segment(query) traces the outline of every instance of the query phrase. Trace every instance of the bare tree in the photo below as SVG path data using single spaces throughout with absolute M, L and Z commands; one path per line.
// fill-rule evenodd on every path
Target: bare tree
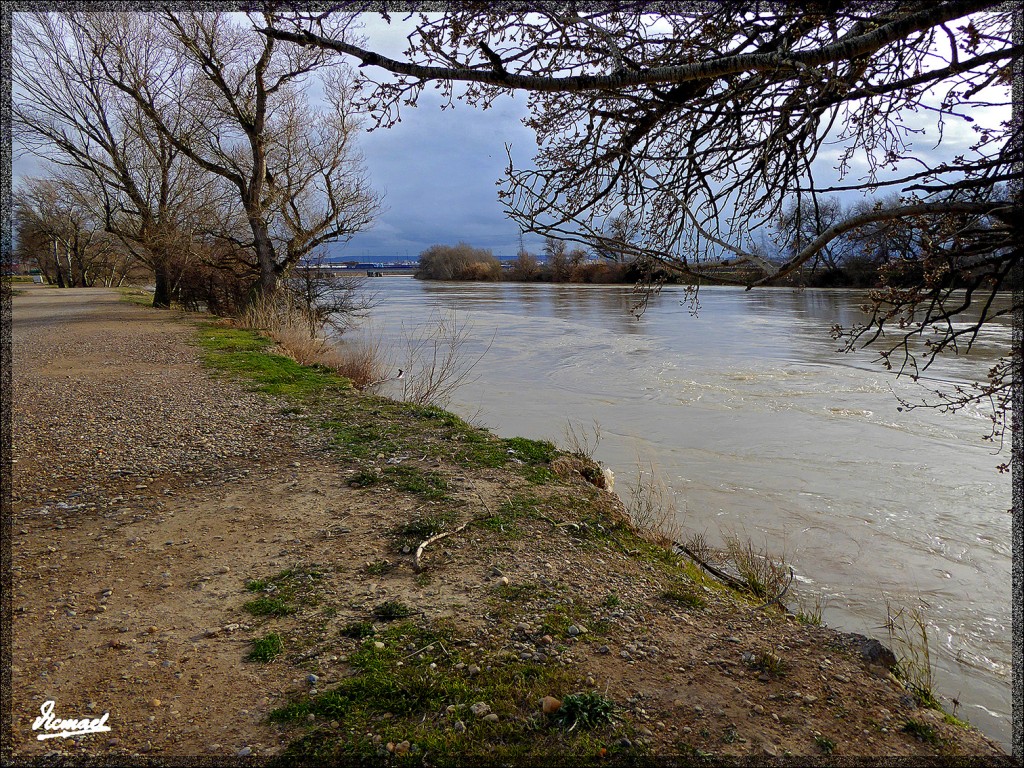
M 132 258 L 105 233 L 101 223 L 92 217 L 90 207 L 83 203 L 80 191 L 72 179 L 25 179 L 14 194 L 14 219 L 22 258 L 36 263 L 49 281 L 60 287 L 90 287 L 98 283 L 106 285 L 119 284 L 131 267 Z
M 176 266 L 185 251 L 197 212 L 210 206 L 209 186 L 202 183 L 204 173 L 159 133 L 135 103 L 105 81 L 92 37 L 70 18 L 56 13 L 17 13 L 13 19 L 12 76 L 14 91 L 12 118 L 19 145 L 67 173 L 75 173 L 75 187 L 92 190 L 85 200 L 107 231 L 117 235 L 134 257 L 152 268 L 155 279 L 154 307 L 170 306 Z M 182 103 L 167 118 L 185 132 L 204 116 Z M 103 16 L 104 23 L 124 27 L 144 41 L 140 19 Z M 135 62 L 144 75 L 165 63 L 151 50 Z
M 280 43 L 221 13 L 163 11 L 155 14 L 76 14 L 70 18 L 92 43 L 105 79 L 133 101 L 171 147 L 234 190 L 231 204 L 248 223 L 249 240 L 242 244 L 254 254 L 258 292 L 273 296 L 282 277 L 307 254 L 324 243 L 348 238 L 370 224 L 380 208 L 379 197 L 369 188 L 354 141 L 358 123 L 350 104 L 347 78 L 334 73 L 322 80 L 327 107 L 312 109 L 302 89 L 324 62 L 324 52 Z M 203 117 L 184 125 L 177 119 L 182 108 Z M 262 14 L 261 24 L 274 23 L 273 15 Z
M 534 168 L 517 169 L 510 158 L 503 200 L 522 231 L 600 244 L 608 217 L 625 213 L 637 226 L 627 249 L 698 281 L 720 275 L 720 266 L 747 265 L 734 279 L 750 288 L 790 277 L 838 239 L 881 222 L 912 223 L 926 246 L 912 252 L 919 278 L 911 288 L 879 290 L 873 297 L 869 324 L 849 330 L 853 343 L 876 341 L 913 356 L 911 339 L 940 330 L 925 348 L 923 367 L 959 338 L 969 347 L 971 335 L 953 336 L 955 315 L 975 308 L 974 329 L 1010 311 L 994 297 L 1020 279 L 1021 193 L 1022 122 L 1009 120 L 1012 77 L 1021 78 L 1020 8 L 993 0 L 885 0 L 878 2 L 818 2 L 805 4 L 695 3 L 652 9 L 643 3 L 550 4 L 520 12 L 470 6 L 419 19 L 402 59 L 391 58 L 345 37 L 349 16 L 297 13 L 262 30 L 267 36 L 331 51 L 358 63 L 370 86 L 365 97 L 382 125 L 392 125 L 428 84 L 439 84 L 447 96 L 486 107 L 503 93 L 525 90 L 539 146 Z M 750 246 L 761 229 L 824 193 L 899 191 L 902 204 L 851 210 L 775 265 Z M 926 127 L 942 146 L 950 123 L 968 126 L 977 133 L 972 146 L 941 154 L 915 150 L 912 139 Z M 833 145 L 838 146 L 839 183 L 820 184 L 813 163 Z M 975 120 L 972 111 L 1004 107 L 1003 117 Z M 1001 183 L 1010 183 L 1009 195 L 996 194 Z M 903 118 L 914 111 L 920 128 Z

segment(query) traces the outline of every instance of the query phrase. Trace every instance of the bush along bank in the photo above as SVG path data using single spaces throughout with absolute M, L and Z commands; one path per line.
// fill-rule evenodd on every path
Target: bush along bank
M 892 671 L 894 659 L 867 644 L 791 614 L 748 589 L 724 584 L 672 548 L 660 534 L 634 525 L 617 497 L 593 484 L 602 474 L 592 460 L 538 440 L 498 437 L 438 408 L 395 401 L 358 391 L 327 367 L 301 366 L 254 332 L 204 322 L 197 333 L 208 365 L 220 374 L 240 377 L 269 396 L 268 403 L 327 432 L 333 460 L 353 491 L 336 503 L 374 522 L 365 530 L 340 531 L 334 560 L 270 570 L 245 584 L 246 609 L 255 625 L 250 652 L 242 664 L 290 664 L 305 683 L 269 716 L 287 731 L 291 743 L 279 761 L 313 763 L 326 760 L 407 765 L 640 763 L 672 757 L 695 763 L 777 757 L 832 762 L 848 756 L 925 756 L 938 760 L 1000 756 L 998 748 L 961 722 L 921 703 Z M 343 581 L 365 583 L 365 600 L 338 602 L 331 587 Z M 373 551 L 371 558 L 353 562 L 353 552 Z

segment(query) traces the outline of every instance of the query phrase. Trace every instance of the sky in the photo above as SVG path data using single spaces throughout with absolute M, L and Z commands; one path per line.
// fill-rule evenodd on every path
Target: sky
M 353 237 L 349 242 L 329 245 L 329 258 L 352 260 L 414 259 L 433 244 L 454 244 L 461 241 L 492 250 L 498 257 L 513 258 L 519 247 L 519 227 L 507 218 L 496 194 L 507 163 L 506 144 L 510 146 L 517 167 L 529 166 L 536 148 L 535 135 L 520 122 L 527 115 L 525 92 L 499 97 L 491 109 L 481 110 L 456 100 L 454 108 L 441 109 L 441 100 L 432 88 L 424 89 L 416 108 L 403 108 L 402 121 L 390 129 L 381 128 L 362 135 L 359 143 L 373 187 L 384 196 L 384 210 L 370 229 Z M 949 119 L 941 149 L 934 148 L 937 137 L 934 131 L 914 140 L 915 149 L 922 155 L 949 157 L 966 149 L 976 136 L 965 121 Z M 400 59 L 407 25 L 396 16 L 391 26 L 370 13 L 363 32 L 368 40 L 368 47 Z M 824 151 L 813 166 L 818 184 L 838 177 L 833 167 L 839 148 Z M 33 158 L 15 158 L 13 176 L 39 174 L 39 165 Z M 544 245 L 541 237 L 526 234 L 523 242 L 530 252 L 539 253 Z M 1001 113 L 975 114 L 979 123 L 993 123 L 1002 118 Z M 933 122 L 929 115 L 907 114 L 907 124 Z M 848 184 L 866 170 L 866 164 L 854 162 Z M 851 204 L 856 197 L 846 194 L 844 204 Z
M 517 164 L 529 162 L 536 145 L 533 133 L 520 122 L 525 113 L 525 94 L 501 98 L 486 112 L 456 101 L 454 109 L 441 110 L 441 101 L 433 91 L 425 91 L 415 109 L 403 109 L 403 121 L 390 129 L 381 128 L 362 136 L 360 144 L 374 189 L 384 194 L 385 210 L 370 231 L 356 235 L 347 245 L 332 247 L 333 255 L 349 259 L 391 257 L 415 259 L 421 251 L 435 244 L 454 244 L 462 240 L 481 248 L 490 248 L 498 257 L 514 257 L 519 247 L 519 227 L 504 215 L 496 186 L 507 165 L 506 142 L 510 147 Z M 526 248 L 538 253 L 544 244 L 536 235 L 523 237 Z

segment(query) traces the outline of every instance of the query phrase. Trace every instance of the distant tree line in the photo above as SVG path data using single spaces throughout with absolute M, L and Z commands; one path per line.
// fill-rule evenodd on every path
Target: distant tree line
M 630 241 L 639 233 L 621 216 L 612 221 L 598 245 L 586 250 L 561 239 L 546 237 L 542 253 L 536 256 L 521 247 L 516 259 L 505 270 L 491 251 L 462 243 L 455 246 L 435 245 L 422 253 L 416 275 L 420 279 L 592 283 L 666 283 L 697 280 L 706 284 L 734 284 L 746 273 L 756 274 L 748 262 L 730 263 L 727 259 L 717 268 L 689 278 L 666 270 L 664 264 L 647 256 Z M 931 240 L 940 235 L 934 225 L 924 226 L 916 219 L 882 218 L 833 238 L 818 251 L 815 257 L 780 281 L 782 285 L 809 287 L 841 287 L 868 288 L 910 286 L 921 282 L 929 265 L 942 271 L 942 267 L 923 258 Z M 780 265 L 844 219 L 902 205 L 902 199 L 894 194 L 870 203 L 859 201 L 845 208 L 837 197 L 789 203 L 778 218 L 770 234 L 750 248 L 768 263 Z M 990 224 L 976 221 L 969 239 L 965 223 L 952 214 L 938 220 L 943 230 L 960 233 L 962 249 L 983 247 Z M 949 271 L 948 280 L 967 282 L 968 273 Z

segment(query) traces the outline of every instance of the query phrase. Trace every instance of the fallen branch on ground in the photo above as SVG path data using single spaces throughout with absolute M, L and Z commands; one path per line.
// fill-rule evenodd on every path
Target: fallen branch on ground
M 418 574 L 422 569 L 420 559 L 425 548 L 431 544 L 441 539 L 459 532 L 468 526 L 472 520 L 464 523 L 458 527 L 452 530 L 439 533 L 432 536 L 420 543 L 414 555 L 414 569 Z
M 742 591 L 750 591 L 745 583 L 706 562 L 689 548 L 678 542 L 672 541 L 673 545 L 680 551 L 689 557 L 709 573 L 733 588 Z

